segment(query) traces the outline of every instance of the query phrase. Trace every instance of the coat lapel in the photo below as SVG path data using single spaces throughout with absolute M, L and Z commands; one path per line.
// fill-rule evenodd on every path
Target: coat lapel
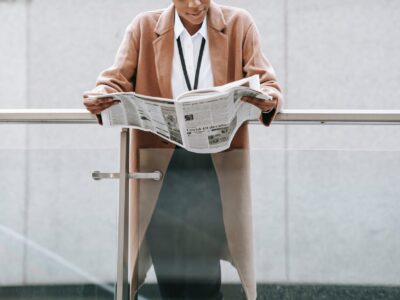
M 228 82 L 228 56 L 229 52 L 228 45 L 228 36 L 224 32 L 226 25 L 224 17 L 220 7 L 212 1 L 208 13 L 208 28 L 209 46 L 211 63 L 214 81 L 214 85 L 217 86 L 225 84 Z
M 157 23 L 154 31 L 158 36 L 153 42 L 153 46 L 155 57 L 155 63 L 158 81 L 162 97 L 167 98 L 172 98 L 172 89 L 171 84 L 172 68 L 174 45 L 174 6 L 171 4 L 161 15 Z

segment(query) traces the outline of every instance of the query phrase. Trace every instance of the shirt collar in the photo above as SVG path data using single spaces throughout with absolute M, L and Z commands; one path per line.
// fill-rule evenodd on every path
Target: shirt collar
M 190 36 L 183 24 L 175 8 L 175 16 L 174 27 L 175 39 L 177 39 L 182 33 L 186 31 L 187 35 Z M 208 39 L 207 28 L 207 16 L 206 16 L 203 22 L 201 28 L 192 36 L 196 36 L 197 34 L 201 34 L 206 41 Z

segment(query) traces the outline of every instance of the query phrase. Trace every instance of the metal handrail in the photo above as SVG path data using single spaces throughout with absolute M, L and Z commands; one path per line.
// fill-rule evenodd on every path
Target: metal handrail
M 95 116 L 91 114 L 85 109 L 0 109 L 0 123 L 28 124 L 42 123 L 55 124 L 93 124 L 97 123 Z
M 367 124 L 391 124 L 395 125 L 400 124 L 400 110 L 283 110 L 275 117 L 274 124 Z M 85 109 L 0 109 L 0 123 L 15 124 L 40 124 L 44 123 L 49 124 L 93 124 L 97 123 L 96 118 Z M 262 124 L 257 120 L 253 120 L 249 123 L 256 124 Z

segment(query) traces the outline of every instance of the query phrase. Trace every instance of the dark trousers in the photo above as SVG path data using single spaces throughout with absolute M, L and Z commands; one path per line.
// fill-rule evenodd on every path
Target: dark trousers
M 210 154 L 194 154 L 178 147 L 174 153 L 168 168 L 156 207 L 149 225 L 146 236 L 162 299 L 223 299 L 220 291 L 221 283 L 221 274 L 220 265 L 221 249 L 225 246 L 226 240 L 223 223 L 221 202 L 218 182 Z

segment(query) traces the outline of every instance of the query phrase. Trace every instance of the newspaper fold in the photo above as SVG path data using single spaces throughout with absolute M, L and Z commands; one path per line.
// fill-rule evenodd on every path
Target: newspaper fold
M 223 151 L 229 148 L 236 132 L 244 122 L 258 117 L 261 111 L 255 106 L 240 100 L 242 96 L 253 96 L 265 102 L 272 99 L 260 91 L 259 76 L 255 75 L 225 85 L 206 89 L 194 90 L 181 94 L 175 99 L 169 99 L 146 96 L 131 92 L 127 93 L 114 93 L 95 97 L 98 99 L 110 97 L 121 102 L 112 106 L 101 113 L 104 126 L 115 126 L 130 127 L 151 132 L 189 151 L 197 153 L 214 153 Z

